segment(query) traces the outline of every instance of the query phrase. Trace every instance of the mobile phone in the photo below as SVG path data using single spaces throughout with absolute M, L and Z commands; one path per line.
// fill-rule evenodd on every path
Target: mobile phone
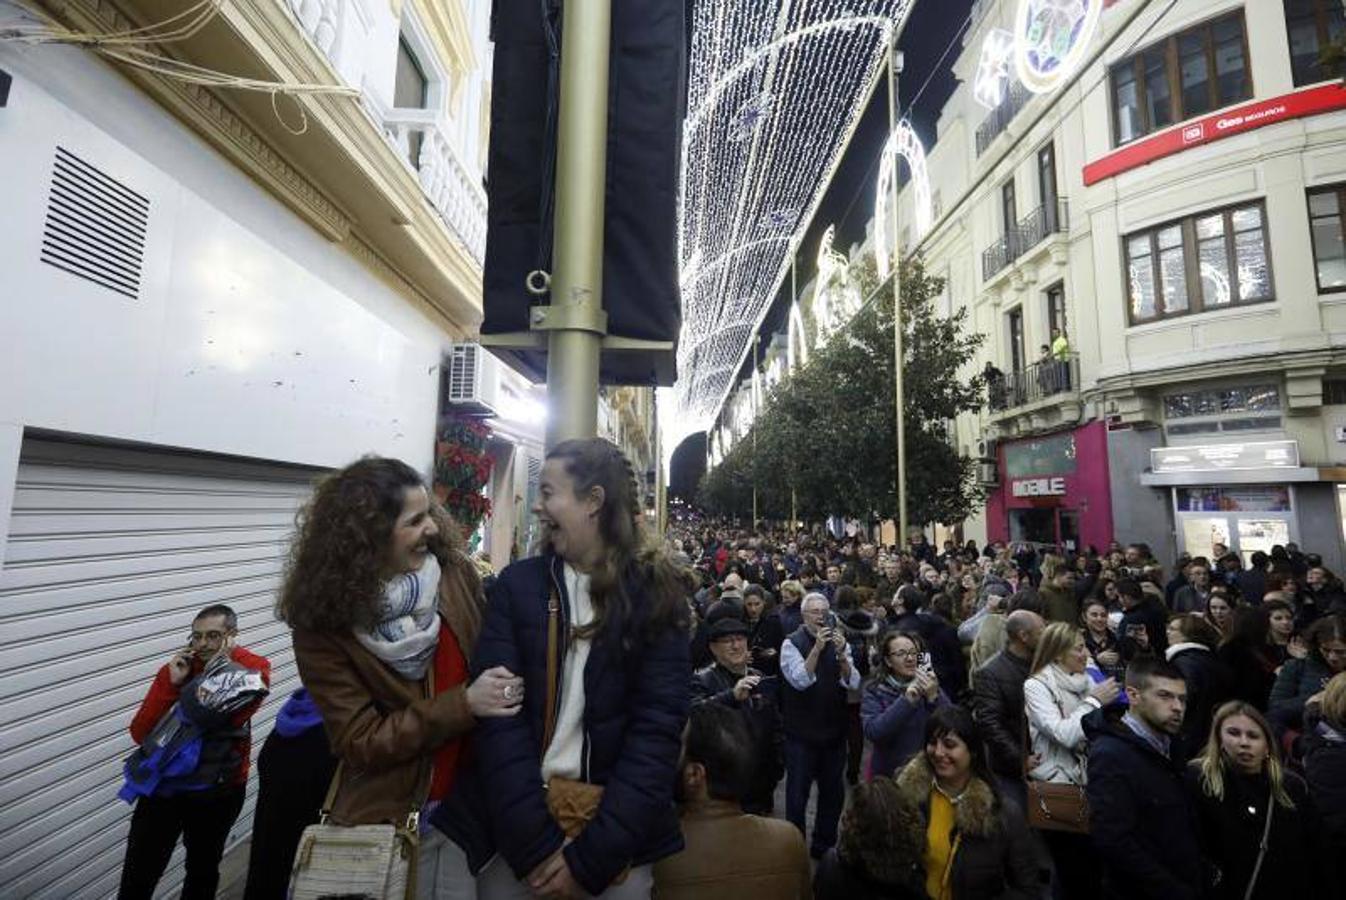
M 918 667 L 924 669 L 929 669 L 931 666 L 931 655 L 927 652 L 921 652 L 918 656 Z

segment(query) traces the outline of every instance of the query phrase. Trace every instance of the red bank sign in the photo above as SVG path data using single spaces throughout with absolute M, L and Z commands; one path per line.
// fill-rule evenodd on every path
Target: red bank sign
M 1336 81 L 1278 97 L 1240 105 L 1134 142 L 1085 166 L 1083 172 L 1084 184 L 1090 185 L 1189 148 L 1268 125 L 1346 108 L 1346 88 Z

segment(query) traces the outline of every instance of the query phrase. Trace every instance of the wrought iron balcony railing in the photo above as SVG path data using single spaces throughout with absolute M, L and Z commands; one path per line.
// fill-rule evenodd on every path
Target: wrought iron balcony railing
M 1040 359 L 1023 369 L 1002 374 L 999 378 L 989 378 L 988 389 L 989 404 L 992 411 L 1003 411 L 1026 405 L 1056 395 L 1079 392 L 1079 365 L 1078 354 L 1071 352 L 1063 359 L 1053 357 Z

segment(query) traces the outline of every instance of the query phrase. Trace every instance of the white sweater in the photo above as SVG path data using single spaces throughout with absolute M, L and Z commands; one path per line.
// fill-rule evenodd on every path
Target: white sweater
M 591 646 L 591 639 L 575 639 L 568 648 L 563 661 L 556 727 L 542 764 L 543 783 L 554 776 L 576 780 L 582 777 L 584 737 L 583 719 L 585 708 L 584 673 Z M 591 576 L 577 572 L 567 563 L 564 567 L 565 586 L 568 597 L 567 619 L 572 627 L 588 625 L 594 616 L 589 587 Z
M 1025 707 L 1031 741 L 1031 753 L 1041 756 L 1041 763 L 1029 773 L 1036 780 L 1085 784 L 1084 751 L 1086 741 L 1081 720 L 1091 711 L 1102 707 L 1089 693 L 1093 683 L 1087 673 L 1070 676 L 1057 665 L 1051 664 L 1026 680 L 1024 688 Z

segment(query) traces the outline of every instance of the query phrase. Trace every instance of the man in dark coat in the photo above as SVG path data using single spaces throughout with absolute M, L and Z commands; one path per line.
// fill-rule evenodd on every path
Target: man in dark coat
M 1089 714 L 1082 725 L 1089 740 L 1087 792 L 1091 813 L 1091 836 L 1103 868 L 1102 900 L 1198 900 L 1202 890 L 1202 865 L 1193 817 L 1184 791 L 1180 764 L 1173 758 L 1171 744 L 1181 727 L 1185 711 L 1186 687 L 1180 672 L 1166 661 L 1141 656 L 1128 667 L 1125 686 L 1130 708 L 1119 722 L 1108 722 L 1102 709 Z
M 1131 579 L 1123 579 L 1117 582 L 1116 588 L 1124 612 L 1118 629 L 1119 645 L 1123 658 L 1129 661 L 1140 655 L 1152 655 L 1162 658 L 1167 647 L 1167 615 L 1158 598 L 1144 590 L 1140 583 Z
M 1032 656 L 1045 625 L 1043 618 L 1034 612 L 1020 609 L 1009 614 L 1006 620 L 1006 647 L 972 674 L 972 713 L 986 741 L 990 767 L 1001 789 L 1015 799 L 1021 810 L 1025 804 L 1024 767 L 1026 752 L 1024 741 L 1025 725 L 1024 684 L 1028 676 Z
M 742 712 L 751 740 L 754 765 L 741 799 L 744 812 L 766 816 L 772 813 L 775 789 L 784 773 L 784 736 L 779 708 L 778 679 L 765 679 L 762 672 L 749 666 L 748 626 L 737 617 L 721 617 L 709 627 L 709 646 L 715 662 L 695 672 L 691 684 L 692 703 L 716 702 Z

